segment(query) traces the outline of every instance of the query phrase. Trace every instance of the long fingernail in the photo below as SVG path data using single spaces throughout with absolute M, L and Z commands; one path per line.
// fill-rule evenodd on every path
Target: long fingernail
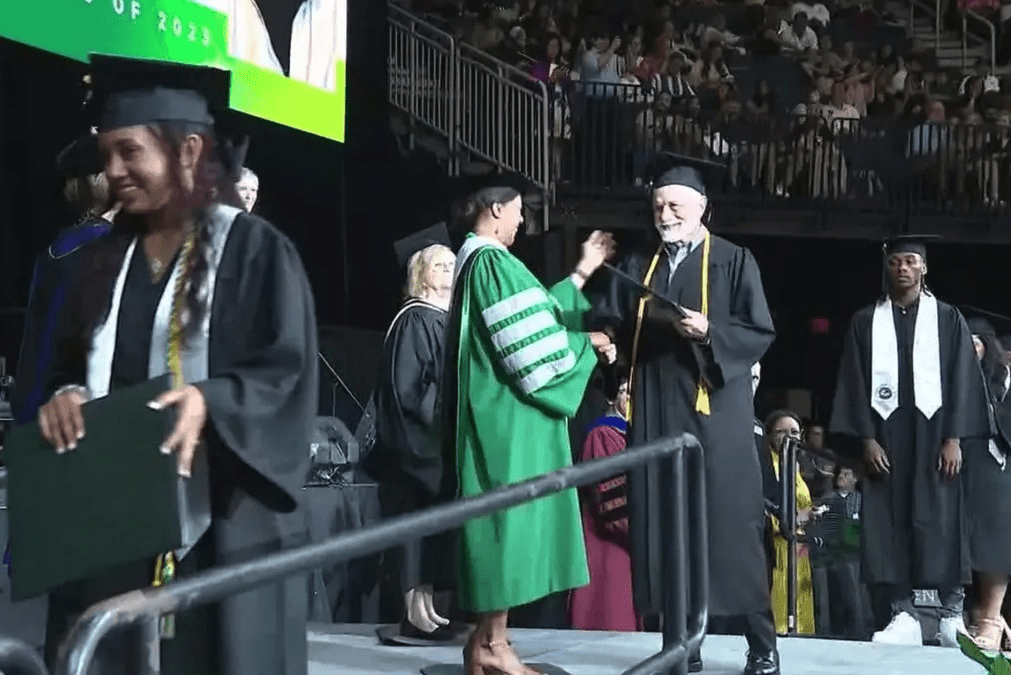
M 77 440 L 80 440 L 84 438 L 85 436 L 85 432 L 83 431 L 79 431 L 77 435 Z
M 147 403 L 147 407 L 152 410 L 159 411 L 163 409 L 163 405 L 158 401 L 152 400 Z
M 181 469 L 178 472 L 179 476 L 183 477 L 184 478 L 190 478 L 191 474 L 189 470 Z
M 65 448 L 61 446 L 56 448 L 56 453 L 62 455 L 60 454 L 64 454 L 66 451 L 66 449 Z
M 72 441 L 68 446 L 67 449 L 68 451 L 75 450 L 77 446 L 76 442 Z
M 172 451 L 170 447 L 163 445 L 162 447 L 161 445 L 159 449 L 162 455 L 170 455 Z

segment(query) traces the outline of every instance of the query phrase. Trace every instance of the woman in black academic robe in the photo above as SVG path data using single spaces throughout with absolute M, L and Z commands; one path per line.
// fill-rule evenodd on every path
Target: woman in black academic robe
M 982 367 L 995 430 L 991 439 L 971 439 L 966 442 L 965 461 L 965 483 L 969 531 L 969 544 L 972 567 L 978 574 L 979 585 L 976 618 L 970 630 L 977 644 L 984 650 L 995 651 L 1011 646 L 1011 633 L 1001 612 L 1011 570 L 1011 467 L 1007 464 L 1011 451 L 1011 398 L 1007 395 L 1011 384 L 1011 359 L 998 341 L 994 331 L 987 321 L 967 316 Z
M 68 300 L 69 319 L 48 390 L 54 393 L 38 414 L 43 434 L 56 448 L 73 451 L 76 436 L 86 433 L 78 410 L 87 398 L 135 385 L 166 371 L 167 335 L 182 332 L 182 365 L 202 362 L 206 377 L 191 380 L 183 368 L 184 385 L 159 397 L 157 405 L 176 408 L 178 423 L 163 448 L 178 455 L 180 476 L 188 478 L 191 466 L 206 463 L 210 479 L 211 525 L 176 565 L 175 576 L 183 577 L 210 567 L 252 559 L 306 541 L 307 522 L 299 501 L 309 462 L 310 427 L 317 408 L 316 327 L 311 290 L 295 247 L 269 223 L 241 211 L 231 176 L 224 171 L 211 126 L 196 124 L 183 107 L 167 108 L 180 114 L 178 121 L 136 123 L 141 111 L 155 108 L 157 89 L 145 107 L 114 101 L 107 110 L 129 110 L 128 122 L 105 119 L 100 139 L 109 181 L 122 206 L 110 234 L 95 244 Z M 307 585 L 298 575 L 176 615 L 174 636 L 161 643 L 161 672 L 167 675 L 297 675 L 307 673 Z M 51 591 L 45 649 L 50 662 L 75 619 L 91 605 L 108 597 L 152 585 L 156 559 L 135 561 Z M 125 675 L 137 672 L 133 631 L 110 636 L 100 644 L 90 674 Z M 175 306 L 167 322 L 161 308 Z

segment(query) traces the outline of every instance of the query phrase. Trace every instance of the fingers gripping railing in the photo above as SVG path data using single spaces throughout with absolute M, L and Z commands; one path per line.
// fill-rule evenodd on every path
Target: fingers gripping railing
M 667 508 L 673 519 L 675 537 L 665 543 L 674 584 L 667 591 L 665 609 L 669 620 L 664 635 L 664 652 L 626 675 L 644 675 L 679 662 L 677 673 L 686 672 L 688 644 L 699 644 L 706 624 L 708 581 L 704 480 L 702 473 L 702 447 L 692 435 L 658 440 L 606 458 L 578 464 L 519 483 L 422 511 L 394 518 L 364 529 L 346 533 L 321 543 L 303 546 L 248 562 L 207 571 L 162 587 L 132 591 L 91 607 L 75 624 L 59 652 L 58 675 L 86 675 L 100 641 L 114 629 L 137 627 L 141 628 L 140 674 L 160 675 L 157 617 L 206 604 L 294 574 L 307 572 L 321 566 L 379 552 L 407 540 L 413 540 L 458 527 L 470 520 L 571 488 L 601 481 L 661 458 L 672 488 L 667 494 Z M 689 521 L 696 526 L 692 529 L 693 633 L 686 638 L 685 612 L 686 579 L 685 523 Z M 687 508 L 684 450 L 693 451 L 693 513 Z M 43 671 L 28 671 L 25 675 L 37 675 Z
M 679 440 L 685 439 L 662 468 L 663 484 L 671 488 L 664 492 L 664 515 L 669 518 L 668 536 L 663 543 L 663 568 L 669 571 L 664 590 L 663 651 L 626 671 L 623 675 L 687 675 L 689 655 L 700 648 L 705 635 L 708 619 L 709 568 L 708 563 L 708 531 L 703 448 L 693 436 L 685 434 Z M 689 463 L 690 480 L 686 469 L 686 454 L 690 454 Z

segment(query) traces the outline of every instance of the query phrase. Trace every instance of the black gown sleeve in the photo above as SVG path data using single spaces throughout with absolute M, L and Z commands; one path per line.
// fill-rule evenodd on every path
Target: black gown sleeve
M 402 317 L 390 338 L 393 342 L 389 367 L 393 385 L 404 416 L 412 417 L 426 427 L 431 427 L 434 421 L 442 338 L 442 330 L 423 311 L 409 311 Z
M 210 379 L 196 385 L 204 394 L 208 416 L 205 428 L 237 462 L 229 462 L 235 472 L 231 478 L 249 493 L 274 511 L 287 512 L 295 510 L 308 469 L 311 426 L 318 407 L 317 328 L 311 289 L 301 261 L 293 245 L 270 226 L 252 216 L 238 216 L 232 237 L 246 241 L 229 241 L 218 274 L 211 331 Z M 229 246 L 240 250 L 229 259 Z
M 750 252 L 741 248 L 733 265 L 730 304 L 730 318 L 727 322 L 718 321 L 710 323 L 710 344 L 699 351 L 707 361 L 706 371 L 712 384 L 718 386 L 750 373 L 752 366 L 762 358 L 775 339 L 775 329 L 764 291 L 758 266 Z
M 865 335 L 867 326 L 859 312 L 851 321 L 844 343 L 837 380 L 829 431 L 862 439 L 874 438 L 876 433 L 869 398 L 869 392 L 865 366 L 870 356 L 865 347 L 869 347 L 869 335 Z
M 952 307 L 938 308 L 943 313 L 940 320 L 941 338 L 947 342 L 947 363 L 941 363 L 946 387 L 941 410 L 942 416 L 942 439 L 991 438 L 995 431 L 992 425 L 985 382 L 973 345 L 971 333 L 966 321 L 958 311 Z

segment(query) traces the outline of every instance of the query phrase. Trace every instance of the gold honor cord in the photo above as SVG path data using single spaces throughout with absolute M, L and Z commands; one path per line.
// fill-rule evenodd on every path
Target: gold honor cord
M 644 315 L 648 296 L 644 295 L 639 302 L 633 340 L 632 357 L 629 376 L 630 388 L 630 395 L 628 407 L 628 419 L 633 420 L 632 414 L 634 402 L 634 376 L 638 353 L 638 349 Z M 701 282 L 701 313 L 708 318 L 709 302 L 709 288 L 710 233 L 706 232 L 703 242 L 702 275 Z M 711 414 L 710 402 L 708 392 L 700 376 L 695 406 L 695 411 L 706 416 Z M 661 243 L 649 266 L 642 284 L 648 289 L 664 249 Z
M 182 352 L 183 330 L 181 317 L 185 306 L 185 286 L 191 270 L 193 253 L 195 242 L 195 232 L 191 231 L 184 240 L 180 254 L 181 267 L 173 292 L 173 303 L 170 321 L 167 363 L 171 379 L 173 389 L 181 389 L 185 384 L 182 369 Z M 171 582 L 175 579 L 177 561 L 174 551 L 169 551 L 158 556 L 155 563 L 155 571 L 152 586 L 158 587 Z M 175 616 L 167 613 L 160 618 L 160 638 L 171 639 L 175 637 Z

